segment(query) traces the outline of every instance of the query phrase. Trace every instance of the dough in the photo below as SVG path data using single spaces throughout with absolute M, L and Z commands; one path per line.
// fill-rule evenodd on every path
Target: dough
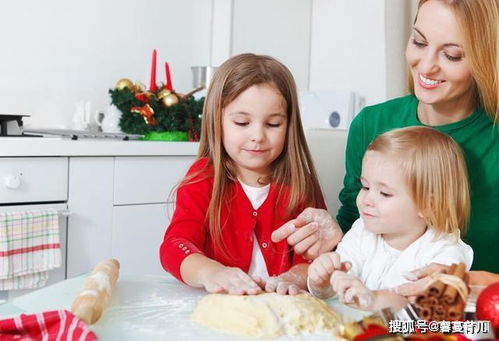
M 240 295 L 211 294 L 204 297 L 199 301 L 191 317 L 193 321 L 208 327 L 217 329 L 227 332 L 246 336 L 268 338 L 278 337 L 286 335 L 296 335 L 303 332 L 328 332 L 340 336 L 340 317 L 328 307 L 326 303 L 308 294 L 303 294 L 292 296 L 273 293 L 263 293 L 265 294 L 244 296 Z

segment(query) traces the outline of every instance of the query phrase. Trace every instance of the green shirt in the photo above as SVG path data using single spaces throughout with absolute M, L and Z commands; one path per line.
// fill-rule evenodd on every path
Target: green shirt
M 484 110 L 478 109 L 468 117 L 461 121 L 433 128 L 449 135 L 460 145 L 464 152 L 467 164 L 471 191 L 471 214 L 468 228 L 464 240 L 474 249 L 474 260 L 472 268 L 476 270 L 484 270 L 499 273 L 499 125 L 494 126 L 491 120 Z M 417 119 L 417 110 L 418 100 L 413 96 L 406 96 L 365 108 L 355 117 L 350 127 L 346 151 L 346 174 L 344 180 L 344 187 L 340 193 L 339 198 L 342 204 L 337 216 L 338 222 L 343 230 L 347 231 L 359 216 L 355 200 L 361 186 L 360 179 L 362 158 L 369 143 L 382 133 L 397 128 L 409 126 L 419 126 L 424 125 Z

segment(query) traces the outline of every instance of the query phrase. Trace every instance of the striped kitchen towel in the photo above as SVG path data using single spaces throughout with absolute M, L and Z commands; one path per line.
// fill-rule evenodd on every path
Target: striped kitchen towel
M 0 212 L 0 290 L 33 289 L 45 285 L 48 278 L 48 271 L 61 266 L 61 256 L 58 217 L 57 212 L 53 209 L 17 212 Z
M 85 323 L 68 311 L 64 310 L 58 310 L 28 315 L 22 314 L 14 318 L 0 320 L 0 340 L 6 341 L 13 340 L 18 340 L 31 341 L 35 340 L 46 341 L 70 341 L 74 340 L 83 341 L 93 341 L 97 340 L 97 336 L 93 333 Z

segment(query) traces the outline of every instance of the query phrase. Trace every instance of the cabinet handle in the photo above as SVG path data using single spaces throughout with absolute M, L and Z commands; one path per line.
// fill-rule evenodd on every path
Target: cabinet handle
M 16 189 L 20 187 L 22 181 L 21 180 L 21 174 L 17 174 L 13 175 L 8 175 L 4 177 L 4 186 L 10 189 Z

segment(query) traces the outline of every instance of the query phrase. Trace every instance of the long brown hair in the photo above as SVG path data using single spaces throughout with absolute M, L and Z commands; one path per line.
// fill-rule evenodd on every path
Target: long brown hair
M 470 66 L 470 70 L 475 83 L 473 88 L 475 101 L 475 107 L 482 107 L 491 118 L 494 123 L 499 122 L 499 4 L 499 0 L 437 0 L 444 2 L 454 12 L 459 23 L 464 37 L 464 52 Z M 408 84 L 410 92 L 414 95 L 414 88 L 413 77 L 409 71 Z M 431 0 L 419 0 L 418 9 L 425 3 Z
M 418 210 L 422 215 L 427 225 L 432 227 L 437 232 L 437 236 L 443 232 L 463 235 L 468 223 L 470 208 L 469 186 L 466 166 L 461 148 L 451 137 L 432 128 L 420 126 L 395 129 L 378 136 L 368 147 L 367 151 L 376 151 L 388 156 L 392 156 L 399 160 L 414 202 Z
M 210 236 L 215 246 L 222 252 L 227 249 L 223 245 L 222 234 L 224 223 L 220 221 L 221 209 L 228 196 L 228 185 L 237 180 L 236 168 L 234 162 L 228 155 L 223 145 L 223 131 L 222 127 L 223 109 L 245 90 L 254 85 L 269 84 L 276 88 L 282 96 L 286 105 L 287 122 L 286 141 L 282 152 L 272 164 L 273 171 L 270 181 L 274 183 L 286 186 L 289 190 L 285 195 L 289 214 L 297 209 L 308 206 L 319 207 L 323 205 L 323 198 L 317 175 L 305 137 L 300 117 L 296 87 L 294 79 L 290 71 L 281 63 L 272 57 L 247 53 L 234 56 L 222 64 L 215 73 L 209 88 L 203 109 L 200 144 L 198 158 L 207 158 L 208 162 L 205 168 L 183 180 L 180 186 L 189 183 L 201 173 L 205 172 L 207 167 L 213 167 L 213 186 L 211 198 L 206 218 L 208 222 Z M 284 196 L 281 185 L 276 202 L 280 203 Z

